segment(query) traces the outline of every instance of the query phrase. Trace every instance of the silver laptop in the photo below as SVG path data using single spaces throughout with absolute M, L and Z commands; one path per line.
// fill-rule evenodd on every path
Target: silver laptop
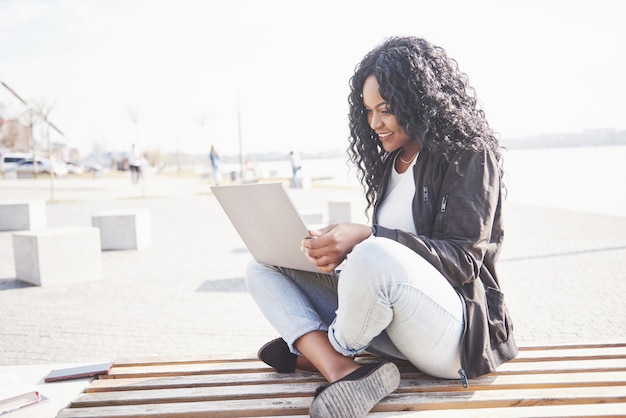
M 256 261 L 266 264 L 314 272 L 321 272 L 306 257 L 301 250 L 301 241 L 309 235 L 308 230 L 302 218 L 287 193 L 282 183 L 261 183 L 251 184 L 211 187 L 212 191 L 233 225 Z

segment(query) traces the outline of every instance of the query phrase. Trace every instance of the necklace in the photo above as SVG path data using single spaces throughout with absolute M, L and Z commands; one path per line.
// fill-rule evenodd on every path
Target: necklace
M 419 151 L 419 150 L 407 161 L 402 158 L 402 153 L 398 154 L 398 156 L 403 163 L 406 164 L 410 164 L 417 155 L 418 155 Z

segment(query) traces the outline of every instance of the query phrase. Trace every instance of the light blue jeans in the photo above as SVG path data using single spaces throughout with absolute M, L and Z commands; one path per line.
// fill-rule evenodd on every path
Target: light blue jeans
M 349 357 L 364 351 L 379 355 L 408 360 L 423 372 L 436 377 L 459 378 L 461 342 L 464 325 L 462 301 L 451 285 L 434 267 L 413 251 L 391 239 L 372 237 L 357 245 L 348 256 L 341 272 L 333 275 L 314 273 L 265 265 L 252 261 L 246 269 L 246 281 L 249 292 L 265 316 L 294 353 L 299 354 L 293 345 L 297 339 L 312 331 L 326 331 L 331 344 L 340 353 Z

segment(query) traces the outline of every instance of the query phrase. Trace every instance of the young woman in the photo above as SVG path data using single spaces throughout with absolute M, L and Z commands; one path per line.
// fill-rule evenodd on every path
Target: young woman
M 373 208 L 373 226 L 350 223 L 331 224 L 302 241 L 303 250 L 323 274 L 311 273 L 252 263 L 245 272 L 249 292 L 281 337 L 260 348 L 259 357 L 280 372 L 289 372 L 297 368 L 320 371 L 331 384 L 319 389 L 310 409 L 311 417 L 364 417 L 374 405 L 398 387 L 400 378 L 397 367 L 389 361 L 364 365 L 354 360 L 354 356 L 364 351 L 389 358 L 405 359 L 430 376 L 463 381 L 495 370 L 498 365 L 518 355 L 511 323 L 500 289 L 495 267 L 502 244 L 502 170 L 499 142 L 480 109 L 467 78 L 443 49 L 415 36 L 390 38 L 366 55 L 356 68 L 349 95 L 351 144 L 348 151 L 363 184 L 368 209 Z

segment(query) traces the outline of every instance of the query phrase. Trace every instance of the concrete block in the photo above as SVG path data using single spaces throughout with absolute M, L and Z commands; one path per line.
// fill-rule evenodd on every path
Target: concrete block
M 93 280 L 103 279 L 99 229 L 92 227 L 61 227 L 19 232 L 13 233 L 13 247 L 16 275 L 18 279 L 38 286 L 64 284 Z
M 351 202 L 338 202 L 332 201 L 328 203 L 329 223 L 340 222 L 351 222 L 352 216 Z
M 0 203 L 0 231 L 17 231 L 42 229 L 47 226 L 47 222 L 46 205 L 44 201 L 27 201 L 23 202 L 4 202 Z
M 139 249 L 145 248 L 150 246 L 152 242 L 151 234 L 150 213 L 148 209 L 137 209 L 133 210 L 126 210 L 104 211 L 96 213 L 92 215 L 92 226 L 99 228 L 100 232 L 101 246 L 102 250 L 116 250 Z

